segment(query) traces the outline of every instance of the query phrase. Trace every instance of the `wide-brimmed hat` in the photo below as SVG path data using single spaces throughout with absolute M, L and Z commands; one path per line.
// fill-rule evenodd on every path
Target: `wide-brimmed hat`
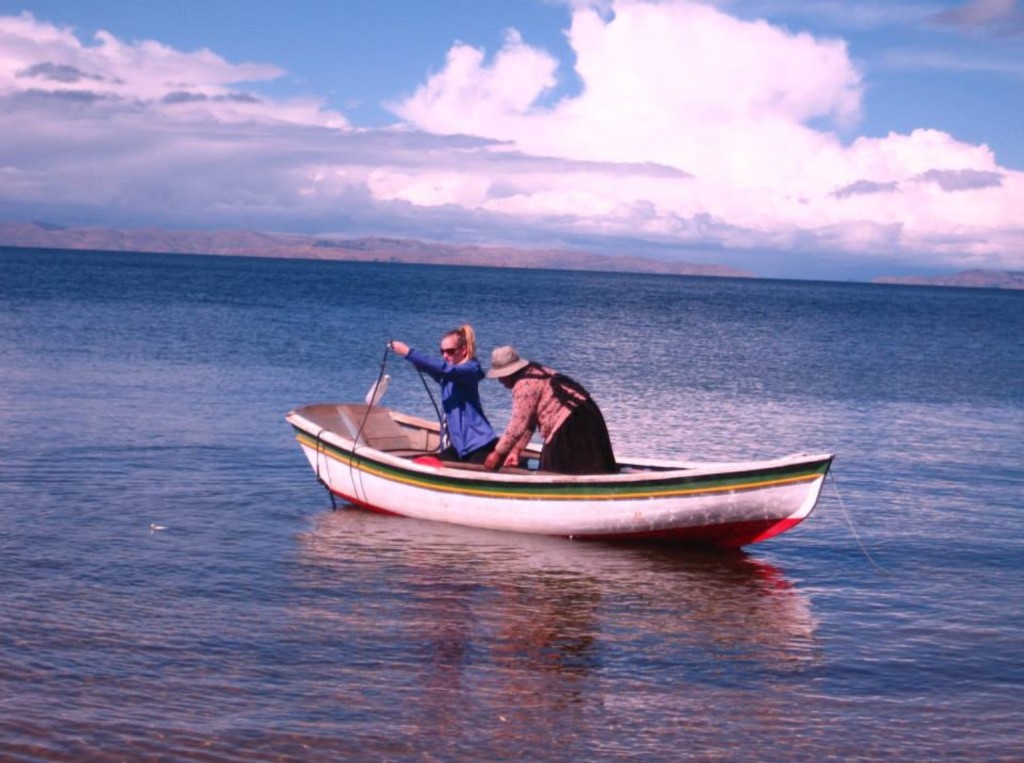
M 529 361 L 521 358 L 514 347 L 506 345 L 497 347 L 492 351 L 491 360 L 491 366 L 485 375 L 489 378 L 500 378 L 511 375 L 527 366 Z

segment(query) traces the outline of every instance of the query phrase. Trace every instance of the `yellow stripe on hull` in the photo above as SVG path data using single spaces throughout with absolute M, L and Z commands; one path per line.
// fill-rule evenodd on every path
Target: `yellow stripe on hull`
M 365 458 L 361 463 L 335 452 L 335 446 L 323 447 L 323 443 L 305 434 L 297 434 L 296 439 L 306 447 L 354 470 L 383 479 L 431 491 L 494 498 L 530 500 L 539 499 L 562 501 L 604 501 L 645 499 L 743 491 L 793 484 L 811 482 L 820 478 L 822 474 L 814 473 L 771 479 L 764 479 L 731 485 L 692 487 L 677 487 L 627 492 L 628 484 L 616 492 L 583 492 L 570 493 L 564 490 L 551 490 L 507 491 L 441 484 L 404 475 L 398 475 L 389 470 L 375 468 Z

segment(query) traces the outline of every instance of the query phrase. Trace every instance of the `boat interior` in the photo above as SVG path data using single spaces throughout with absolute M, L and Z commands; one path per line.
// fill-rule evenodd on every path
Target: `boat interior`
M 403 415 L 381 406 L 370 407 L 364 404 L 320 404 L 302 407 L 299 411 L 303 417 L 320 426 L 360 445 L 389 453 L 404 453 L 411 450 L 416 456 L 437 451 L 440 441 L 438 424 Z
M 440 428 L 438 423 L 403 414 L 383 406 L 368 406 L 362 403 L 350 404 L 327 403 L 303 406 L 295 411 L 320 429 L 333 432 L 361 446 L 371 448 L 397 457 L 411 459 L 437 457 L 440 441 Z M 540 446 L 531 443 L 521 454 L 521 467 L 503 467 L 502 473 L 539 474 Z M 620 473 L 679 470 L 679 464 L 667 464 L 643 463 L 631 460 L 630 464 L 619 462 Z M 440 462 L 444 467 L 486 472 L 485 467 L 476 464 L 447 460 Z
M 317 404 L 303 407 L 296 412 L 325 430 L 331 431 L 359 445 L 381 451 L 397 457 L 412 459 L 436 456 L 440 445 L 440 427 L 438 423 L 403 414 L 381 406 L 370 407 L 364 404 Z M 521 469 L 504 468 L 505 472 L 536 473 L 540 454 L 539 448 L 531 446 L 523 453 L 528 468 Z M 481 465 L 454 461 L 443 461 L 443 466 L 477 471 L 486 470 Z

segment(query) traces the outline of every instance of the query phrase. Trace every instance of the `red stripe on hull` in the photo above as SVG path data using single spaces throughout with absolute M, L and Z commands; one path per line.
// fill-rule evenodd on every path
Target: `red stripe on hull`
M 782 520 L 763 520 L 661 530 L 611 534 L 577 534 L 556 537 L 569 537 L 576 540 L 653 542 L 716 546 L 720 548 L 738 548 L 765 540 L 787 531 L 800 523 L 803 519 L 786 519 Z M 357 507 L 379 514 L 391 516 L 407 516 L 351 497 L 339 492 L 332 491 L 345 501 Z
M 803 519 L 786 519 L 784 520 L 764 520 L 705 526 L 676 528 L 661 530 L 615 534 L 573 535 L 573 539 L 616 541 L 636 541 L 669 542 L 699 545 L 711 545 L 722 548 L 738 548 L 768 539 L 784 532 L 798 525 Z
M 384 509 L 349 496 L 337 491 L 331 491 L 336 495 L 354 506 L 379 514 L 391 516 L 406 516 L 403 514 Z

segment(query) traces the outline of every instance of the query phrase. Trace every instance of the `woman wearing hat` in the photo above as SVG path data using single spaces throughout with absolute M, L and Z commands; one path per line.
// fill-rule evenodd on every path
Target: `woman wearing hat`
M 476 356 L 475 332 L 468 323 L 443 335 L 440 344 L 440 360 L 412 348 L 402 341 L 394 340 L 389 343 L 390 349 L 408 360 L 419 370 L 428 374 L 440 384 L 443 413 L 441 459 L 482 464 L 496 443 L 497 437 L 483 411 L 478 386 L 484 375 L 481 365 Z
M 519 465 L 519 456 L 530 440 L 535 430 L 539 429 L 544 441 L 540 462 L 540 470 L 566 474 L 596 474 L 615 473 L 617 469 L 608 431 L 603 417 L 597 405 L 582 386 L 570 378 L 542 365 L 522 359 L 512 346 L 503 346 L 493 349 L 491 366 L 486 375 L 497 379 L 513 394 L 513 407 L 508 427 L 484 463 L 489 469 Z

